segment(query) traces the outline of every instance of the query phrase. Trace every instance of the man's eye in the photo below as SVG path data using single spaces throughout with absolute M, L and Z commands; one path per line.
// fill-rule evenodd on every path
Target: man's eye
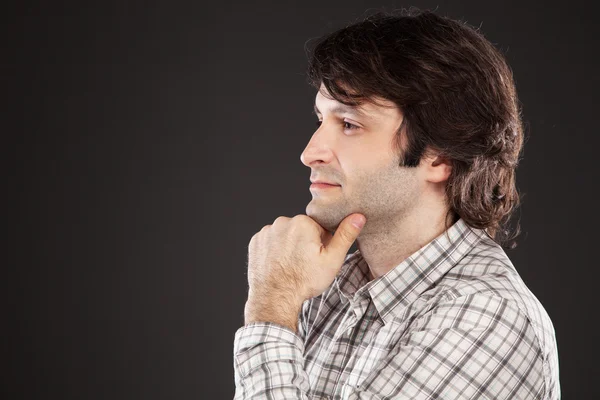
M 352 130 L 356 129 L 360 129 L 359 128 L 358 126 L 345 121 L 341 121 L 341 123 L 344 129 Z M 316 120 L 316 127 L 318 128 L 321 126 L 322 122 L 323 121 L 318 120 L 317 122 Z
M 343 124 L 345 128 L 351 130 L 358 129 L 359 127 L 355 125 L 345 121 L 343 121 Z

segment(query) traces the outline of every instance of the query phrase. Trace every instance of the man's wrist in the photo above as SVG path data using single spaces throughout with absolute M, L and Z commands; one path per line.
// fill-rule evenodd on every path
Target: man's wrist
M 268 296 L 259 296 L 255 294 L 250 294 L 245 306 L 245 325 L 256 322 L 271 322 L 285 327 L 297 333 L 297 327 L 298 317 L 302 307 L 302 300 L 288 296 L 278 296 L 274 295 Z

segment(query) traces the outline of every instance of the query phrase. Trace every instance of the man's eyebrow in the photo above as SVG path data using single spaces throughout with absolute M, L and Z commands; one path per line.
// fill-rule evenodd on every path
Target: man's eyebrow
M 336 114 L 345 114 L 343 113 L 349 114 L 368 119 L 373 119 L 370 115 L 359 109 L 355 107 L 348 106 L 343 104 L 339 104 L 330 109 L 330 112 Z M 314 105 L 314 114 L 321 114 L 315 103 Z

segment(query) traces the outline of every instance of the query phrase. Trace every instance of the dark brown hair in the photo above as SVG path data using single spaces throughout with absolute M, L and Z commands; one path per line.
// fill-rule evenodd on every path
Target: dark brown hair
M 520 197 L 516 187 L 515 173 L 524 141 L 523 127 L 512 72 L 503 54 L 476 29 L 465 23 L 414 8 L 390 12 L 380 12 L 321 38 L 309 55 L 308 81 L 318 89 L 323 83 L 333 98 L 342 103 L 355 106 L 379 96 L 393 102 L 404 113 L 404 119 L 396 137 L 396 144 L 400 152 L 401 132 L 405 132 L 405 152 L 401 156 L 401 166 L 416 167 L 427 150 L 436 150 L 452 162 L 452 172 L 446 184 L 446 194 L 450 213 L 454 222 L 460 217 L 470 226 L 485 230 L 497 243 L 509 248 L 517 247 L 514 239 L 521 231 L 518 223 L 512 235 L 507 225 L 514 210 L 519 206 Z

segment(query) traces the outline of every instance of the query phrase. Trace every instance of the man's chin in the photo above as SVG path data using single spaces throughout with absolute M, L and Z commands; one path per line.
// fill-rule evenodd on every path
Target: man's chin
M 331 208 L 328 210 L 318 207 L 309 204 L 306 209 L 306 215 L 310 217 L 314 220 L 325 229 L 331 232 L 335 231 L 338 227 L 342 219 L 339 215 L 335 215 L 331 212 Z

